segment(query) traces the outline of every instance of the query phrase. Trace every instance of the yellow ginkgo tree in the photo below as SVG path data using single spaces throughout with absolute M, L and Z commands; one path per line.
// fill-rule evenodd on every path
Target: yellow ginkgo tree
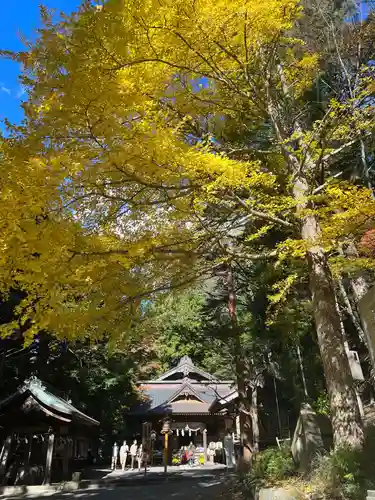
M 205 0 L 109 0 L 97 5 L 87 2 L 78 13 L 53 24 L 46 11 L 38 40 L 26 51 L 15 56 L 24 66 L 23 83 L 28 90 L 24 124 L 13 129 L 1 157 L 4 189 L 0 211 L 11 218 L 2 227 L 2 292 L 10 285 L 23 288 L 28 295 L 19 308 L 19 320 L 28 325 L 27 336 L 44 327 L 61 335 L 77 336 L 88 327 L 98 337 L 106 331 L 119 335 L 142 317 L 142 299 L 163 290 L 182 285 L 208 272 L 218 259 L 302 258 L 307 263 L 316 329 L 329 393 L 335 444 L 361 446 L 363 435 L 358 408 L 342 334 L 327 254 L 375 213 L 375 205 L 369 191 L 342 185 L 333 188 L 326 172 L 350 149 L 373 133 L 372 67 L 359 67 L 350 97 L 330 99 L 322 116 L 314 119 L 305 96 L 319 76 L 324 56 L 308 47 L 301 33 L 303 10 L 298 0 L 235 0 L 230 2 Z M 225 138 L 229 128 L 250 137 L 268 135 L 268 151 L 262 151 L 253 138 L 237 147 Z M 286 238 L 270 250 L 263 247 L 261 238 L 277 228 Z

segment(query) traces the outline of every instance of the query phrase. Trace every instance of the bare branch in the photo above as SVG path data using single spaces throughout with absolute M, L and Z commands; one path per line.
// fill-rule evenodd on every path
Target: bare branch
M 322 161 L 325 163 L 329 162 L 331 159 L 332 158 L 336 156 L 349 147 L 354 144 L 360 139 L 358 138 L 356 138 L 344 144 L 338 148 L 337 148 L 324 156 L 323 155 Z
M 327 187 L 332 181 L 334 179 L 340 177 L 344 174 L 344 172 L 348 170 L 348 168 L 339 172 L 333 176 L 329 178 L 326 182 L 315 189 L 312 193 L 313 195 L 317 194 Z
M 278 224 L 282 225 L 285 227 L 291 228 L 295 226 L 293 224 L 289 222 L 279 218 L 279 217 L 269 214 L 250 208 L 239 196 L 233 193 L 236 200 L 246 209 L 249 214 L 261 219 Z
M 238 251 L 232 252 L 227 249 L 227 254 L 231 256 L 235 259 L 236 258 L 240 258 L 243 260 L 252 261 L 257 262 L 255 261 L 268 260 L 273 259 L 277 257 L 277 250 L 272 251 L 263 253 L 255 254 L 248 253 L 244 252 L 236 252 Z
M 362 342 L 365 343 L 365 334 L 361 325 L 359 319 L 356 315 L 352 306 L 348 295 L 341 277 L 339 277 L 337 281 L 340 294 L 343 301 L 345 305 L 345 308 L 351 319 L 357 331 L 359 337 Z

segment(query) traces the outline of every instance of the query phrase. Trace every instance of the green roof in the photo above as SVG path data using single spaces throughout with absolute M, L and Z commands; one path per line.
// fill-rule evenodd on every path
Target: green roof
M 18 388 L 16 392 L 11 395 L 7 398 L 0 402 L 0 411 L 4 414 L 11 405 L 13 405 L 16 399 L 23 395 L 30 395 L 36 402 L 42 411 L 45 409 L 53 412 L 56 417 L 60 415 L 70 421 L 74 421 L 93 426 L 99 425 L 98 421 L 88 416 L 76 408 L 69 402 L 57 396 L 48 390 L 43 382 L 35 377 L 28 379 Z

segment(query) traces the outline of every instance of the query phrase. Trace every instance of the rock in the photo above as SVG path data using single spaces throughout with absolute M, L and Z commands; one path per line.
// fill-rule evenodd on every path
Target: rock
M 41 484 L 43 479 L 44 473 L 44 468 L 41 466 L 22 466 L 18 469 L 14 485 L 36 485 Z
M 259 500 L 308 500 L 308 498 L 305 494 L 293 487 L 288 488 L 262 488 L 259 493 Z
M 317 414 L 308 403 L 304 403 L 301 407 L 300 414 L 292 440 L 291 450 L 294 460 L 299 466 L 300 472 L 309 472 L 312 460 L 316 454 L 324 451 L 329 445 L 326 438 L 330 433 L 330 424 L 329 419 Z
M 73 482 L 77 482 L 78 483 L 80 481 L 81 477 L 81 472 L 73 472 L 72 476 L 72 480 Z

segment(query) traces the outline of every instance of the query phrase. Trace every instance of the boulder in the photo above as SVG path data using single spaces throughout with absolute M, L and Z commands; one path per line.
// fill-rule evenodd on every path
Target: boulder
M 292 440 L 291 449 L 294 461 L 298 464 L 300 472 L 307 472 L 310 470 L 312 461 L 316 454 L 324 452 L 324 450 L 329 449 L 332 433 L 329 419 L 321 415 L 317 415 L 309 403 L 302 403 L 300 414 Z
M 259 492 L 259 500 L 307 500 L 307 496 L 296 488 L 291 487 L 289 488 L 262 488 Z

